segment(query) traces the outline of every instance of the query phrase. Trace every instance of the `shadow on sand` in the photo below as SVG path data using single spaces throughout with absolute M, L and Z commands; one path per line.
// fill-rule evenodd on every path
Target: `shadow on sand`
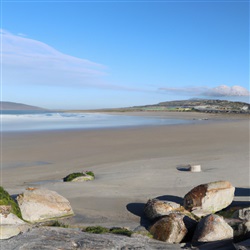
M 183 201 L 185 200 L 181 197 L 170 195 L 162 195 L 164 196 L 160 196 L 156 197 L 156 199 L 161 200 L 169 201 L 179 203 L 177 204 L 183 205 Z
M 188 164 L 184 165 L 183 164 L 181 165 L 177 165 L 176 169 L 180 171 L 185 171 L 190 172 L 190 165 L 186 165 Z
M 235 206 L 244 207 L 249 207 L 250 205 L 250 199 L 249 201 L 250 195 L 250 188 L 244 188 L 236 187 L 235 190 L 235 197 L 248 197 L 248 200 L 245 200 L 245 199 L 241 201 L 233 201 L 230 205 L 229 207 L 237 207 Z
M 246 196 L 250 197 L 250 188 L 242 188 L 236 187 L 235 190 L 235 196 Z
M 150 221 L 148 220 L 144 214 L 144 211 L 145 203 L 128 203 L 126 207 L 128 211 L 137 216 L 140 217 L 140 225 L 146 228 L 148 228 L 150 225 Z

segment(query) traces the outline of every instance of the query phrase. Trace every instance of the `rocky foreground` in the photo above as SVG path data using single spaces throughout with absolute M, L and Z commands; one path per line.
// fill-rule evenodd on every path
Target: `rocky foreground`
M 0 210 L 0 238 L 2 239 L 0 243 L 1 249 L 101 249 L 197 249 L 243 250 L 250 249 L 250 208 L 246 207 L 228 208 L 233 201 L 235 188 L 227 181 L 219 181 L 199 185 L 192 189 L 185 195 L 183 204 L 163 200 L 151 199 L 145 204 L 144 214 L 148 221 L 147 225 L 141 226 L 131 231 L 125 236 L 117 235 L 105 232 L 113 232 L 107 230 L 102 234 L 91 233 L 83 228 L 60 228 L 65 225 L 58 223 L 52 227 L 52 224 L 44 223 L 55 219 L 67 216 L 73 216 L 73 211 L 68 200 L 55 192 L 50 190 L 35 188 L 29 188 L 16 197 L 17 204 L 15 205 L 12 199 L 6 191 L 2 190 Z
M 122 236 L 107 234 L 91 234 L 72 229 L 43 227 L 41 228 L 34 228 L 26 233 L 7 240 L 1 241 L 0 245 L 1 249 L 10 250 L 14 249 L 27 250 L 32 250 L 36 249 L 43 250 L 47 249 L 56 250 L 71 250 L 75 249 L 84 250 L 92 250 L 96 249 L 105 250 L 116 250 L 120 249 L 125 250 L 142 249 L 149 250 L 153 249 L 158 250 L 179 250 L 183 249 L 204 250 L 218 249 L 223 250 L 242 250 L 249 249 L 250 240 L 239 243 L 233 243 L 232 240 L 227 240 L 209 243 L 196 246 L 191 246 L 187 244 L 170 244 L 163 242 L 150 239 L 150 238 L 139 235 L 134 235 L 131 237 Z

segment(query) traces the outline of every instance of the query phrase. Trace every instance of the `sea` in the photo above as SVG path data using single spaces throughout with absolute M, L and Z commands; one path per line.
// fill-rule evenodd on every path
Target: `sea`
M 2 110 L 0 116 L 1 132 L 22 131 L 33 131 L 56 130 L 68 130 L 79 129 L 83 130 L 109 128 L 135 127 L 142 126 L 150 126 L 182 124 L 190 123 L 190 120 L 175 119 L 171 119 L 160 117 L 131 116 L 127 115 L 117 115 L 98 113 L 73 113 L 53 111 L 37 111 L 29 110 L 25 111 L 15 110 Z

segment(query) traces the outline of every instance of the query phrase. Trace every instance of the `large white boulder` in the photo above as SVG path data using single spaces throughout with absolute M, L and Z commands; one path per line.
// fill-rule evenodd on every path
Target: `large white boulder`
M 216 181 L 218 182 L 213 182 L 205 184 L 200 185 L 194 188 L 188 193 L 184 196 L 184 207 L 188 210 L 200 217 L 219 211 L 225 208 L 231 204 L 233 200 L 235 188 L 231 184 L 230 182 L 226 181 Z
M 36 222 L 48 220 L 60 217 L 68 216 L 73 215 L 73 211 L 69 202 L 67 199 L 57 193 L 57 192 L 45 189 L 35 188 L 29 188 L 18 196 L 17 199 L 22 215 L 23 219 L 30 222 Z

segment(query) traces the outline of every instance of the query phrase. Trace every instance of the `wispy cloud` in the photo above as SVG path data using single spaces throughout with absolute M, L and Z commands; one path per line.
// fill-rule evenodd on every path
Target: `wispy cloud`
M 85 59 L 78 58 L 62 53 L 42 42 L 25 37 L 12 34 L 6 30 L 1 30 L 2 44 L 2 57 L 4 81 L 10 84 L 14 83 L 15 84 L 22 83 L 35 85 L 36 84 L 61 85 L 76 85 L 85 86 L 108 87 L 113 87 L 102 80 L 103 76 L 107 75 L 105 66 Z
M 221 85 L 214 88 L 202 87 L 193 87 L 173 88 L 169 87 L 159 88 L 160 91 L 165 91 L 166 93 L 173 94 L 183 95 L 194 96 L 213 97 L 233 97 L 246 96 L 250 96 L 250 92 L 247 89 L 240 86 L 235 85 L 237 86 L 230 87 L 225 85 Z
M 174 87 L 163 87 L 158 89 L 161 91 L 165 91 L 165 92 L 170 94 L 185 95 L 199 95 L 203 92 L 204 92 L 209 88 L 203 87 L 182 87 L 178 88 Z

